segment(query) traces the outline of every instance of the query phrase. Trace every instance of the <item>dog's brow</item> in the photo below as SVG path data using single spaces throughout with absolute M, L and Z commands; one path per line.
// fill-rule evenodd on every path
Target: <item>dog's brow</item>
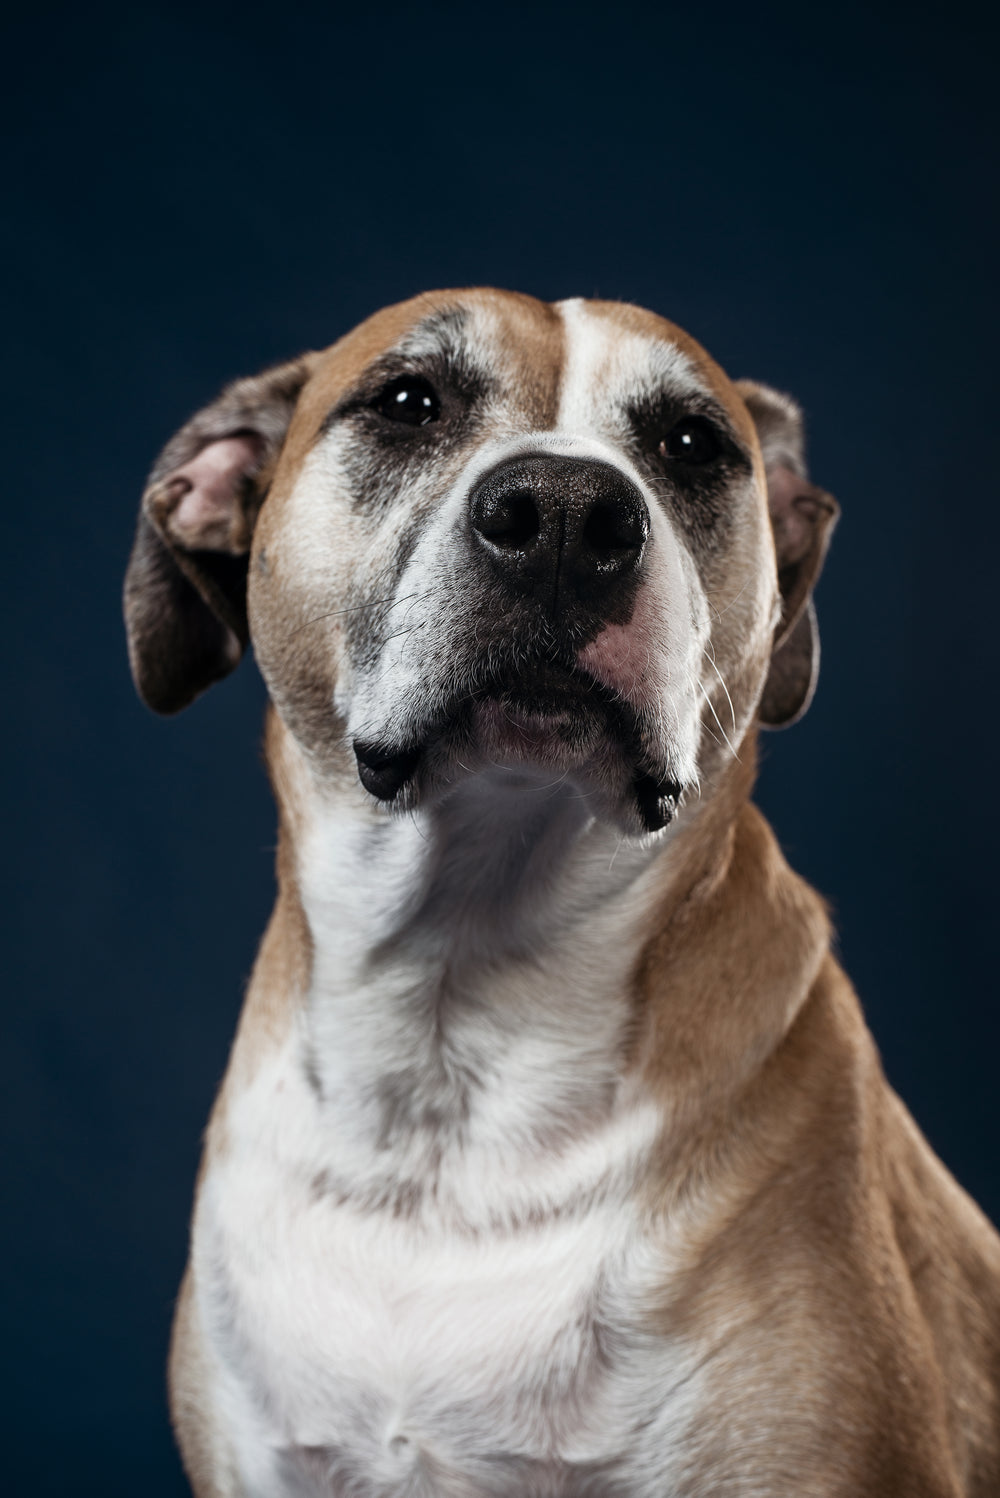
M 440 309 L 419 322 L 406 334 L 397 347 L 397 352 L 412 357 L 418 357 L 443 353 L 456 353 L 465 351 L 464 335 L 469 319 L 468 309 L 459 307 Z
M 672 423 L 684 416 L 701 416 L 715 424 L 748 462 L 751 456 L 741 435 L 736 428 L 731 415 L 722 402 L 698 385 L 651 379 L 645 389 L 628 400 L 625 408 L 629 421 L 635 426 L 647 424 L 659 417 Z
M 339 420 L 367 403 L 389 379 L 405 373 L 443 373 L 456 384 L 468 386 L 477 394 L 483 385 L 483 375 L 473 358 L 464 334 L 468 319 L 467 310 L 455 307 L 438 310 L 411 328 L 401 340 L 378 356 L 329 411 L 320 430 L 320 436 Z M 433 364 L 438 370 L 428 368 Z

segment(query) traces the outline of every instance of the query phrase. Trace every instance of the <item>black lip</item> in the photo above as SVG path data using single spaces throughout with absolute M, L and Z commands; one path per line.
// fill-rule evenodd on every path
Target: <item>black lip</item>
M 657 778 L 647 772 L 641 772 L 636 775 L 632 788 L 640 817 L 647 831 L 652 832 L 660 830 L 672 821 L 677 812 L 682 789 L 680 785 L 668 777 Z
M 380 744 L 355 740 L 353 746 L 357 762 L 359 777 L 364 788 L 379 800 L 386 801 L 393 800 L 412 777 L 420 760 L 421 749 L 393 749 Z

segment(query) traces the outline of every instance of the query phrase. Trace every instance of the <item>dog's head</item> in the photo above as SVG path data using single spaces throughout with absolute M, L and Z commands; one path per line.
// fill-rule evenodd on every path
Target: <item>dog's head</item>
M 832 500 L 805 480 L 800 413 L 790 399 L 751 382 L 733 383 L 691 338 L 656 315 L 626 305 L 578 300 L 551 306 L 504 292 L 476 291 L 426 295 L 379 313 L 328 350 L 237 383 L 180 430 L 155 465 L 145 494 L 126 584 L 126 615 L 135 682 L 150 707 L 172 713 L 233 668 L 250 637 L 277 711 L 320 771 L 350 768 L 367 794 L 393 806 L 414 807 L 474 773 L 571 778 L 601 815 L 634 833 L 658 830 L 672 818 L 686 789 L 709 782 L 757 719 L 776 727 L 802 714 L 814 690 L 819 649 L 811 594 L 837 511 Z

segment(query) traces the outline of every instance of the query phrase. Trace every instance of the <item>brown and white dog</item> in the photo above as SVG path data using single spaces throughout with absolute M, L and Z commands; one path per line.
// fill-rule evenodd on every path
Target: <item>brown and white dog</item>
M 461 1495 L 620 1498 L 982 1498 L 1000 1493 L 1000 1239 L 935 1157 L 885 1080 L 853 991 L 832 956 L 823 902 L 789 869 L 750 796 L 758 725 L 790 722 L 809 704 L 819 649 L 811 597 L 837 507 L 805 478 L 800 414 L 790 399 L 727 375 L 678 327 L 629 305 L 463 291 L 428 295 L 379 313 L 331 348 L 231 386 L 172 439 L 149 479 L 125 591 L 132 666 L 143 699 L 170 713 L 232 669 L 251 638 L 271 696 L 266 749 L 280 812 L 279 889 L 208 1136 L 171 1356 L 172 1408 L 186 1467 L 199 1498 L 457 1498 Z

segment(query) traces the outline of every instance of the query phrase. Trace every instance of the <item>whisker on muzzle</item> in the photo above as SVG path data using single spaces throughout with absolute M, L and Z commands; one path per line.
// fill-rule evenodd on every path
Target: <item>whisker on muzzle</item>
M 703 684 L 699 681 L 698 686 L 711 712 L 727 746 L 737 763 L 742 763 L 736 750 L 732 744 L 717 714 L 713 704 Z
M 290 640 L 309 627 L 325 620 L 385 605 L 394 607 L 404 602 L 426 597 L 426 593 L 412 593 L 395 599 L 390 595 L 386 597 L 367 601 L 361 604 L 329 611 L 303 622 L 289 633 L 285 638 Z
M 710 607 L 712 608 L 720 622 L 724 616 L 739 600 L 752 580 L 754 574 L 750 574 L 745 580 L 738 592 L 726 603 L 721 611 L 717 607 L 710 596 L 707 599 Z
M 724 691 L 731 712 L 733 732 L 736 732 L 737 726 L 734 708 L 728 688 L 716 663 L 714 655 L 714 647 L 710 656 L 708 653 L 708 648 L 706 647 L 703 652 L 711 665 Z

